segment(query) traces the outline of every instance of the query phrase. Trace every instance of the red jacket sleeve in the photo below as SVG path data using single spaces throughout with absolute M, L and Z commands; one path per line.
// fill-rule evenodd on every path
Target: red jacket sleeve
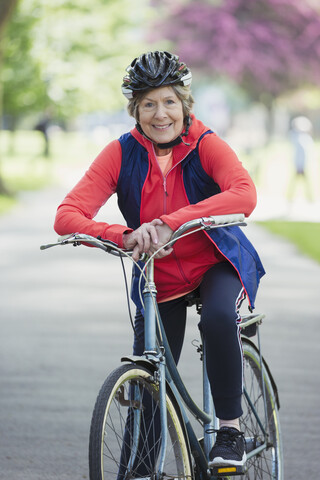
M 115 242 L 122 247 L 122 236 L 124 232 L 132 231 L 127 226 L 94 221 L 93 219 L 100 209 L 115 191 L 121 167 L 121 146 L 118 140 L 114 140 L 100 153 L 83 177 L 78 183 L 68 194 L 58 208 L 54 226 L 55 231 L 60 235 L 70 234 L 77 232 L 85 233 L 95 237 L 100 236 Z
M 168 215 L 161 216 L 161 220 L 166 223 L 174 230 L 187 221 L 204 216 L 237 213 L 243 213 L 248 217 L 254 209 L 257 201 L 256 190 L 253 182 L 247 171 L 237 157 L 235 153 L 228 144 L 215 134 L 209 134 L 204 137 L 199 146 L 199 153 L 202 165 L 207 174 L 214 179 L 221 189 L 221 193 L 215 195 L 198 203 L 184 207 Z

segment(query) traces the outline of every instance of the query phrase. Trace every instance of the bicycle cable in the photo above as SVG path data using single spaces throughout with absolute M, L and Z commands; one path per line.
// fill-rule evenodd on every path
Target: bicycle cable
M 119 256 L 122 268 L 125 286 L 127 305 L 131 326 L 135 336 L 143 346 L 144 342 L 141 334 L 138 333 L 135 327 L 134 321 L 133 320 L 131 308 L 130 303 L 130 298 L 128 284 L 127 276 L 123 259 L 122 255 Z M 137 262 L 132 261 L 135 263 Z
M 146 282 L 145 284 L 152 294 L 149 284 L 148 284 L 145 272 L 147 267 L 150 262 L 157 254 L 159 252 L 163 249 L 169 246 L 174 242 L 179 239 L 181 239 L 196 232 L 205 230 L 203 226 L 202 226 L 190 231 L 185 233 L 178 237 L 178 239 L 169 240 L 167 243 L 162 246 L 151 255 L 145 263 L 142 269 L 130 256 L 132 261 L 136 264 L 140 271 L 140 274 L 138 286 L 139 296 L 141 303 L 144 309 L 144 302 L 143 295 L 141 291 L 141 286 L 142 278 L 144 278 Z M 156 301 L 153 295 L 151 295 L 152 300 L 154 305 L 156 320 L 158 328 L 158 332 L 159 336 L 158 343 L 160 347 L 163 347 L 163 341 L 161 329 L 160 324 L 159 314 L 157 306 Z M 134 330 L 135 334 L 136 332 L 135 328 Z

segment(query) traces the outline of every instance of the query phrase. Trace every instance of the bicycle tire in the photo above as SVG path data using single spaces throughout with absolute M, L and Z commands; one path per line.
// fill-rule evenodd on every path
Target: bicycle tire
M 264 427 L 269 434 L 268 443 L 268 448 L 264 450 L 259 454 L 247 459 L 247 472 L 242 476 L 237 478 L 247 480 L 283 480 L 283 464 L 282 445 L 280 424 L 276 393 L 273 387 L 273 382 L 270 376 L 267 368 L 263 368 L 263 378 L 261 374 L 260 358 L 258 350 L 252 342 L 246 339 L 242 339 L 243 344 L 244 364 L 244 386 L 262 422 Z M 241 431 L 244 431 L 247 444 L 247 450 L 263 443 L 264 436 L 261 428 L 245 395 L 243 397 L 243 408 L 244 412 L 240 420 Z M 264 413 L 264 407 L 262 377 L 265 386 L 267 413 L 266 417 Z
M 112 372 L 104 383 L 98 395 L 92 416 L 89 445 L 89 464 L 90 480 L 127 480 L 136 478 L 143 479 L 155 478 L 155 473 L 157 469 L 158 454 L 161 442 L 161 431 L 159 436 L 158 412 L 159 390 L 152 373 L 146 368 L 132 364 L 124 364 Z M 163 479 L 175 478 L 191 480 L 192 476 L 192 470 L 190 458 L 189 445 L 186 439 L 184 427 L 171 392 L 166 392 L 168 441 L 164 469 Z M 129 456 L 132 451 L 134 442 L 132 432 L 128 426 L 135 412 L 140 416 L 139 436 L 137 454 L 134 463 L 128 472 Z M 132 399 L 133 391 L 138 392 L 141 401 Z M 147 414 L 152 408 L 152 415 L 150 419 L 145 418 Z M 149 402 L 151 409 L 144 406 Z

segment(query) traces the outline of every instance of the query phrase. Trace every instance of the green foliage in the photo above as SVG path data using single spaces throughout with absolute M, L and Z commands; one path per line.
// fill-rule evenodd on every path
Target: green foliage
M 50 157 L 44 157 L 43 152 L 44 148 L 43 137 L 39 132 L 18 130 L 14 132 L 4 131 L 0 132 L 0 155 L 2 159 L 2 178 L 10 195 L 0 195 L 0 214 L 5 213 L 18 202 L 18 193 L 22 191 L 38 190 L 51 185 L 56 184 L 69 175 L 69 170 L 74 177 L 75 169 L 79 169 L 79 178 L 89 163 L 98 153 L 102 146 L 96 144 L 90 136 L 85 136 L 81 133 L 68 133 L 61 131 L 56 132 L 51 138 Z
M 276 221 L 267 221 L 265 222 L 257 222 L 261 225 L 266 228 L 271 232 L 287 239 L 295 244 L 299 250 L 320 263 L 320 244 L 319 240 L 320 236 L 320 223 L 302 222 Z

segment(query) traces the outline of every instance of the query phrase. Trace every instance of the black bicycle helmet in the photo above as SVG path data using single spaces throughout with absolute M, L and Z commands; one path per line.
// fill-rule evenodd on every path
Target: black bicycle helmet
M 179 56 L 163 51 L 156 51 L 143 54 L 133 60 L 126 70 L 128 74 L 123 78 L 122 93 L 129 99 L 133 98 L 134 92 L 141 92 L 153 88 L 178 84 L 186 86 L 191 84 L 192 78 L 191 72 L 185 64 L 179 61 Z

